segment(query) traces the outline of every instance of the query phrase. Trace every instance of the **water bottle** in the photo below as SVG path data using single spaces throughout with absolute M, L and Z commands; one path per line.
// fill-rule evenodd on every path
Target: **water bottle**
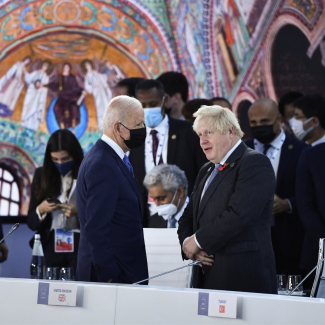
M 46 268 L 42 245 L 40 239 L 41 238 L 39 234 L 35 234 L 34 239 L 34 243 L 31 262 L 30 269 L 30 278 L 33 279 L 43 279 L 43 278 L 45 274 L 45 268 Z

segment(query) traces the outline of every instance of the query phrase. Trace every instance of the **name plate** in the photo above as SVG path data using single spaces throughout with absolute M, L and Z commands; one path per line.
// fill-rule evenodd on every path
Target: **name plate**
M 57 281 L 59 282 L 43 283 L 39 282 L 37 304 L 51 305 L 62 306 L 76 306 L 77 288 L 77 284 L 68 284 L 64 283 Z
M 236 318 L 237 314 L 237 296 L 230 294 L 208 293 L 199 293 L 198 298 L 198 315 L 218 317 L 229 318 Z

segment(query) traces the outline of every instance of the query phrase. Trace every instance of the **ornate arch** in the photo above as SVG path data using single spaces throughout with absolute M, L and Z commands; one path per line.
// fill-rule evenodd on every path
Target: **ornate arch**
M 174 46 L 166 30 L 154 15 L 136 0 L 129 1 L 125 0 L 111 0 L 109 4 L 105 1 L 86 0 L 81 2 L 74 0 L 57 0 L 35 1 L 22 0 L 18 2 L 14 1 L 0 7 L 0 24 L 1 28 L 0 39 L 0 60 L 4 58 L 10 51 L 25 42 L 44 35 L 49 32 L 58 32 L 71 31 L 93 35 L 108 41 L 139 64 L 146 71 L 146 75 L 154 77 L 164 71 L 169 70 L 177 70 L 178 66 Z
M 247 100 L 253 103 L 253 102 L 257 100 L 256 94 L 255 96 L 253 93 L 253 92 L 247 90 L 243 90 L 239 92 L 235 97 L 232 104 L 232 108 L 235 115 L 238 117 L 238 110 L 239 104 L 243 101 Z

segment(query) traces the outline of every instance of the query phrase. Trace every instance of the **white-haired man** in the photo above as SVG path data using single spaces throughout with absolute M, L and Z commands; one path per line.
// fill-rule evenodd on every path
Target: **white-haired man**
M 218 106 L 203 106 L 195 114 L 194 129 L 200 138 L 200 144 L 209 162 L 203 166 L 198 176 L 188 205 L 179 221 L 178 233 L 183 252 L 183 257 L 195 260 L 202 259 L 202 269 L 195 267 L 193 279 L 193 286 L 199 288 L 248 292 L 271 293 L 277 293 L 276 275 L 274 257 L 271 240 L 271 220 L 275 187 L 275 178 L 273 169 L 269 160 L 266 156 L 247 147 L 241 140 L 243 133 L 235 116 L 229 109 Z
M 146 129 L 144 125 L 144 113 L 141 103 L 137 100 L 128 96 L 118 96 L 111 100 L 104 114 L 103 122 L 104 132 L 102 137 L 88 153 L 80 166 L 77 185 L 77 205 L 80 222 L 80 237 L 76 278 L 80 281 L 109 282 L 118 283 L 133 283 L 148 278 L 148 272 L 142 225 L 142 217 L 141 196 L 138 184 L 134 176 L 132 167 L 125 152 L 142 145 L 146 136 Z
M 154 201 L 157 207 L 157 213 L 150 217 L 148 224 L 148 228 L 177 228 L 179 219 L 182 215 L 189 201 L 187 196 L 188 186 L 188 182 L 186 178 L 185 172 L 175 165 L 163 164 L 154 167 L 151 171 L 149 171 L 144 180 L 144 184 L 148 191 L 150 196 Z

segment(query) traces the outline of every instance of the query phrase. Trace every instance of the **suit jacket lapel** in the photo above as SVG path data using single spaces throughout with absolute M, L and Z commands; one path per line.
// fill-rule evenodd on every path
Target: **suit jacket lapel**
M 175 160 L 175 158 L 178 140 L 177 142 L 177 129 L 174 122 L 174 119 L 170 118 L 169 119 L 169 126 L 168 139 L 167 158 L 167 162 L 165 162 L 163 163 L 173 164 Z
M 289 140 L 287 136 L 281 148 L 279 163 L 277 176 L 276 191 L 277 192 L 279 185 L 285 173 L 287 167 L 291 165 L 288 162 L 288 161 L 293 153 L 293 145 L 289 143 L 292 142 Z
M 242 142 L 235 150 L 230 156 L 227 160 L 228 161 L 225 162 L 230 164 L 223 170 L 217 174 L 207 189 L 202 198 L 201 203 L 199 200 L 199 207 L 197 217 L 197 222 L 198 222 L 207 203 L 211 196 L 215 191 L 222 180 L 232 169 L 236 164 L 236 162 L 242 155 L 245 150 L 246 150 L 247 146 Z

